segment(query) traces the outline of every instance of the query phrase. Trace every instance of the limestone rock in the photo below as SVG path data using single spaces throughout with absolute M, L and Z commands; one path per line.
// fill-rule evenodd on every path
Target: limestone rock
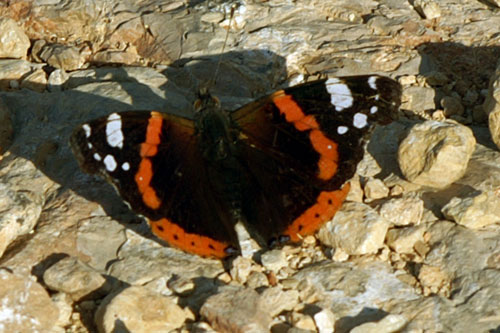
M 24 31 L 13 19 L 4 17 L 0 19 L 0 58 L 26 58 L 28 50 L 30 46 L 30 40 L 26 35 Z
M 169 297 L 158 294 L 151 291 L 144 287 L 136 286 L 132 286 L 127 288 L 115 295 L 111 294 L 103 301 L 96 312 L 95 321 L 100 333 L 122 332 L 168 332 L 180 327 L 184 322 L 186 318 L 186 313 Z
M 408 195 L 401 198 L 393 198 L 382 204 L 380 208 L 380 215 L 389 221 L 394 225 L 399 226 L 414 224 L 418 224 L 421 222 L 424 211 L 424 204 L 423 200 L 414 196 Z
M 463 176 L 466 170 L 468 162 L 475 148 L 475 139 L 472 132 L 469 128 L 454 122 L 447 122 L 427 121 L 413 127 L 407 136 L 401 143 L 398 152 L 398 160 L 400 168 L 404 176 L 410 181 L 417 184 L 439 188 L 443 188 L 449 185 Z
M 496 193 L 492 191 L 487 191 L 471 197 L 461 198 L 455 197 L 441 209 L 443 213 L 448 219 L 453 220 L 459 224 L 472 229 L 477 229 L 496 223 L 500 223 L 500 199 Z
M 209 297 L 203 305 L 200 311 L 201 315 L 204 316 L 214 329 L 222 333 L 242 333 L 246 332 L 251 333 L 268 332 L 271 321 L 271 316 L 268 309 L 257 292 L 251 289 L 239 288 L 232 288 L 225 288 L 219 293 Z
M 5 332 L 51 332 L 59 318 L 59 313 L 57 308 L 44 288 L 30 277 L 24 277 L 18 276 L 2 268 L 0 271 L 0 301 L 0 331 Z
M 386 234 L 389 226 L 389 222 L 378 214 L 372 208 L 365 204 L 350 202 L 346 202 L 336 214 L 333 220 L 325 224 L 318 233 L 318 237 L 323 244 L 333 247 L 341 247 L 347 254 L 354 255 L 376 253 L 383 245 Z
M 98 298 L 110 291 L 110 287 L 107 283 L 105 278 L 100 274 L 81 262 L 76 258 L 72 257 L 68 257 L 59 261 L 44 272 L 43 279 L 46 285 L 51 289 L 69 294 L 76 302 L 84 298 Z

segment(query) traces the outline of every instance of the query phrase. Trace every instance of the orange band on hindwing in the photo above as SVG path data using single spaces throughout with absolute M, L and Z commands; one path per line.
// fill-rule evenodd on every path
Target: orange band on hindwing
M 214 240 L 209 237 L 188 233 L 176 224 L 165 218 L 155 221 L 149 221 L 152 229 L 155 235 L 169 243 L 171 245 L 187 252 L 206 257 L 213 257 L 222 259 L 229 254 L 225 251 L 229 244 Z
M 324 223 L 332 219 L 337 211 L 339 210 L 350 189 L 350 184 L 346 183 L 340 190 L 332 191 L 324 191 L 319 194 L 314 205 L 309 208 L 288 227 L 283 234 L 289 236 L 292 242 L 299 242 L 303 236 L 312 234 L 318 230 Z

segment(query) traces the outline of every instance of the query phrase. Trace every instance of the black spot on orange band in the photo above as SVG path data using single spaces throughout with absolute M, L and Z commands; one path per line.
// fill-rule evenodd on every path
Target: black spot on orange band
M 213 257 L 222 259 L 228 255 L 226 248 L 228 248 L 228 244 L 226 243 L 214 240 L 208 237 L 186 232 L 178 225 L 165 218 L 155 221 L 149 221 L 152 229 L 155 235 L 169 243 L 170 245 L 185 251 L 191 253 L 206 257 Z

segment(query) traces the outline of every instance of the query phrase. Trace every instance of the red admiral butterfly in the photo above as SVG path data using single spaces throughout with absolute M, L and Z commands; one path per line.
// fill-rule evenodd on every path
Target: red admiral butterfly
M 231 112 L 222 110 L 218 101 L 207 92 L 200 92 L 195 107 L 195 116 L 193 120 L 154 111 L 132 111 L 112 114 L 83 124 L 76 129 L 71 138 L 71 146 L 81 166 L 86 172 L 101 174 L 112 184 L 135 212 L 146 217 L 154 233 L 171 245 L 195 254 L 222 258 L 237 251 L 239 245 L 235 225 L 242 223 L 252 237 L 262 244 L 273 245 L 287 241 L 296 242 L 306 235 L 314 233 L 321 225 L 333 217 L 348 193 L 350 184 L 345 182 L 354 175 L 357 164 L 363 157 L 364 145 L 375 124 L 388 124 L 397 114 L 400 103 L 401 86 L 390 78 L 373 75 L 323 79 L 280 90 Z

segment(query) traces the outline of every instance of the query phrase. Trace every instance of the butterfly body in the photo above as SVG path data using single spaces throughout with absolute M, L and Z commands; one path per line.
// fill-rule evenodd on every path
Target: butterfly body
M 313 233 L 324 223 L 332 218 L 349 191 L 348 180 L 354 175 L 357 163 L 362 159 L 365 143 L 375 124 L 387 124 L 396 116 L 400 102 L 401 88 L 394 80 L 378 76 L 359 76 L 320 80 L 277 91 L 231 112 L 221 109 L 217 99 L 202 91 L 195 105 L 195 115 L 193 120 L 154 111 L 132 111 L 112 114 L 83 124 L 77 128 L 71 138 L 71 145 L 80 164 L 85 171 L 102 175 L 113 185 L 135 212 L 146 217 L 156 235 L 174 246 L 195 254 L 222 258 L 238 251 L 238 238 L 234 228 L 240 221 L 247 227 L 249 234 L 263 246 L 289 241 L 298 242 L 303 236 Z

